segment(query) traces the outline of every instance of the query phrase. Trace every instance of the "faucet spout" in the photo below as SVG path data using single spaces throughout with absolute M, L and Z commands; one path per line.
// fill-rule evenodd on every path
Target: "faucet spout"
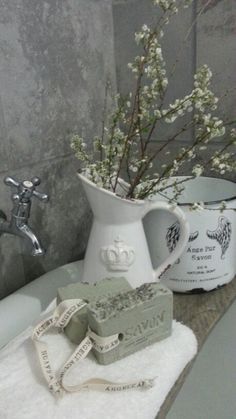
M 28 224 L 28 220 L 30 216 L 31 203 L 31 199 L 33 196 L 44 202 L 48 202 L 48 195 L 39 192 L 34 189 L 40 184 L 40 179 L 37 177 L 32 178 L 31 181 L 26 180 L 22 182 L 18 182 L 18 181 L 10 177 L 6 177 L 4 181 L 6 185 L 13 186 L 17 188 L 17 193 L 12 193 L 12 200 L 14 204 L 11 214 L 11 218 L 8 223 L 6 216 L 4 212 L 0 210 L 0 235 L 6 233 L 14 235 L 19 236 L 27 240 L 31 245 L 31 254 L 34 256 L 40 256 L 45 254 L 45 251 L 41 245 L 39 240 L 34 232 Z
M 32 256 L 41 256 L 45 254 L 45 251 L 41 245 L 41 244 L 35 233 L 33 231 L 27 224 L 20 222 L 16 222 L 19 221 L 13 218 L 14 222 L 9 223 L 4 219 L 0 219 L 0 235 L 6 233 L 13 235 L 15 235 L 25 239 L 30 243 L 31 247 L 31 252 Z
M 32 248 L 31 254 L 33 255 L 31 256 L 41 256 L 45 254 L 45 251 L 41 245 L 41 244 L 39 240 L 31 228 L 26 224 L 22 224 L 18 226 L 19 235 L 24 238 L 28 240 L 31 244 Z

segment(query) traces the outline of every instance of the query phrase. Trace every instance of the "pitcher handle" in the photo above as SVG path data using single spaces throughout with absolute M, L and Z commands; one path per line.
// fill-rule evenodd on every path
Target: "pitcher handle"
M 148 205 L 146 210 L 144 216 L 149 212 L 155 210 L 163 210 L 167 211 L 172 214 L 176 217 L 180 224 L 180 229 L 181 233 L 177 244 L 174 250 L 170 254 L 165 261 L 161 263 L 159 267 L 153 270 L 155 280 L 158 280 L 170 266 L 172 266 L 182 253 L 189 239 L 190 230 L 189 228 L 189 224 L 186 218 L 185 214 L 178 206 L 168 203 L 164 201 L 155 201 L 157 202 L 148 201 Z

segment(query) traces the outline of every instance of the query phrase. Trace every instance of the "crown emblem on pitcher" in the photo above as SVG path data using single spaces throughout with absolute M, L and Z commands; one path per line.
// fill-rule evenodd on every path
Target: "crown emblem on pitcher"
M 108 270 L 113 271 L 128 271 L 129 267 L 133 264 L 135 257 L 135 252 L 133 248 L 125 243 L 119 236 L 114 240 L 114 244 L 109 245 L 101 248 L 101 258 L 103 262 L 106 266 Z

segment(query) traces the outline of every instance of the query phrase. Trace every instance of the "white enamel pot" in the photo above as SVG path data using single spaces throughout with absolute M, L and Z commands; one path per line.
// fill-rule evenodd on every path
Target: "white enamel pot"
M 180 258 L 162 276 L 162 281 L 172 290 L 178 292 L 186 292 L 209 291 L 221 286 L 231 281 L 236 274 L 236 183 L 223 179 L 207 177 L 200 177 L 183 183 L 185 189 L 178 198 L 178 206 L 183 210 L 190 225 L 190 233 L 188 242 Z M 144 226 L 152 262 L 154 267 L 159 265 L 174 249 L 181 235 L 178 221 L 170 214 L 159 211 L 148 214 L 144 220 Z M 204 210 L 192 210 L 192 205 L 195 201 L 204 203 Z M 169 198 L 173 195 L 173 188 L 168 188 L 164 193 Z M 162 195 L 156 194 L 152 201 L 157 202 L 164 199 Z M 174 180 L 182 182 L 186 177 L 170 178 L 170 183 Z M 222 212 L 222 201 L 224 201 L 225 208 Z

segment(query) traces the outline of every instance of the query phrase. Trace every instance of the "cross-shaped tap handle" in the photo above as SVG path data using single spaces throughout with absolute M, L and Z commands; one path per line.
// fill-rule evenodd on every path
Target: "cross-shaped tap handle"
M 35 197 L 44 202 L 47 202 L 49 199 L 48 195 L 37 191 L 35 189 L 41 182 L 40 178 L 36 177 L 34 177 L 30 180 L 25 180 L 21 182 L 18 181 L 13 178 L 8 176 L 9 177 L 5 177 L 4 182 L 7 186 L 13 186 L 17 188 L 17 192 L 12 195 L 12 199 L 15 201 L 21 202 L 25 202 L 25 203 L 30 201 L 31 197 L 35 196 Z

